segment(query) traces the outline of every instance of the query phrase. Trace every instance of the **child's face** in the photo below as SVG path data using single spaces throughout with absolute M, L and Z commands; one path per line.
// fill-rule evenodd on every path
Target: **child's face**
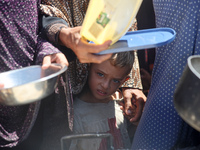
M 121 68 L 113 66 L 110 62 L 109 60 L 106 61 L 100 64 L 91 64 L 90 71 L 89 75 L 88 82 L 90 93 L 91 98 L 94 99 L 95 102 L 107 102 L 111 95 L 115 93 L 116 91 L 125 80 L 126 80 L 127 76 L 128 68 L 126 67 Z

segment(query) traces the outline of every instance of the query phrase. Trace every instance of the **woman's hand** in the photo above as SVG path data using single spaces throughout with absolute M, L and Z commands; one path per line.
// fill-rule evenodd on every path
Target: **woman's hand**
M 149 72 L 142 68 L 141 67 L 140 71 L 143 88 L 143 91 L 146 92 L 148 92 L 149 89 L 151 84 L 151 76 Z
M 144 107 L 146 101 L 146 97 L 142 91 L 138 89 L 126 88 L 121 88 L 123 89 L 124 103 L 121 108 L 123 110 L 124 114 L 129 120 L 131 122 L 134 124 L 137 124 L 141 117 L 143 111 L 143 107 Z
M 87 40 L 82 39 L 80 33 L 81 27 L 79 26 L 80 27 L 68 28 L 62 28 L 59 35 L 59 39 L 62 45 L 64 45 L 69 48 L 73 50 L 76 55 L 81 63 L 100 63 L 110 58 L 112 54 L 99 55 L 95 55 L 94 53 L 98 53 L 108 48 L 112 42 L 113 41 L 107 41 L 104 43 L 100 45 L 96 44 L 91 44 L 86 41 Z
M 43 60 L 43 64 L 42 65 L 43 69 L 48 68 L 51 64 L 52 63 L 57 63 L 63 65 L 67 65 L 68 66 L 69 65 L 67 60 L 64 54 L 62 53 L 55 53 L 57 54 L 53 54 L 45 56 Z

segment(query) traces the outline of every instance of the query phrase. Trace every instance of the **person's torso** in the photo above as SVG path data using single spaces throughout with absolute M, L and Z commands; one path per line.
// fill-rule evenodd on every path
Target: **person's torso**
M 114 139 L 114 144 L 115 148 L 120 148 L 124 147 L 125 148 L 130 147 L 130 140 L 128 134 L 126 122 L 122 113 L 122 111 L 116 101 L 111 101 L 108 103 L 90 103 L 84 102 L 76 98 L 74 101 L 74 129 L 75 133 L 103 132 L 107 133 L 111 133 Z M 101 149 L 101 147 L 106 144 L 105 143 L 100 141 L 97 145 L 97 147 Z M 96 143 L 96 139 L 91 141 L 92 142 Z
M 0 72 L 9 70 L 19 68 L 30 65 L 33 63 L 35 49 L 36 49 L 37 36 L 38 26 L 38 10 L 37 6 L 38 4 L 36 0 L 28 0 L 24 1 L 20 0 L 18 1 L 12 0 L 6 1 L 8 0 L 1 0 L 0 3 L 0 51 L 1 49 L 0 56 Z

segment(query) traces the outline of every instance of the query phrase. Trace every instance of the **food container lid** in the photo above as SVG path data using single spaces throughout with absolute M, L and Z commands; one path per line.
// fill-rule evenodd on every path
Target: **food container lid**
M 115 53 L 127 51 L 138 50 L 154 48 L 165 45 L 171 42 L 175 39 L 176 33 L 174 29 L 170 28 L 152 28 L 154 29 L 149 29 L 134 31 L 128 32 L 123 36 L 114 44 L 109 47 L 109 49 L 107 49 L 98 53 L 94 53 L 98 55 L 99 55 L 111 53 Z

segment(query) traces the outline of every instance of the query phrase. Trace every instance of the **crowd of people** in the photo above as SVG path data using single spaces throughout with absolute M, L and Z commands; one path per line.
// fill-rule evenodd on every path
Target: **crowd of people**
M 173 104 L 173 97 L 174 91 L 186 64 L 188 56 L 200 54 L 200 1 L 196 0 L 191 1 L 187 0 L 143 0 L 143 4 L 147 3 L 151 4 L 155 15 L 156 27 L 166 27 L 173 28 L 176 32 L 176 36 L 175 40 L 166 45 L 156 48 L 156 54 L 152 73 L 148 79 L 148 88 L 150 87 L 149 93 L 144 96 L 142 84 L 147 83 L 141 80 L 140 69 L 137 51 L 127 52 L 117 54 L 93 55 L 93 53 L 97 53 L 108 48 L 112 41 L 107 41 L 100 45 L 94 44 L 90 44 L 80 37 L 80 31 L 89 2 L 89 0 L 28 0 L 24 1 L 6 0 L 0 0 L 0 72 L 11 70 L 38 64 L 44 67 L 54 62 L 64 64 L 68 66 L 68 70 L 60 76 L 55 92 L 49 96 L 41 100 L 30 104 L 18 106 L 12 106 L 0 105 L 0 149 L 27 150 L 54 150 L 61 149 L 60 139 L 64 136 L 69 134 L 91 132 L 95 131 L 100 132 L 107 132 L 112 134 L 114 138 L 114 145 L 116 149 L 123 148 L 127 148 L 135 150 L 158 150 L 162 149 L 171 150 L 194 150 L 200 148 L 200 133 L 194 129 L 182 120 L 176 111 Z M 79 149 L 84 148 L 90 144 L 75 141 L 70 148 Z M 105 149 L 105 142 L 94 142 L 92 149 Z M 137 30 L 137 21 L 131 27 L 129 31 Z M 0 89 L 5 85 L 0 83 Z

